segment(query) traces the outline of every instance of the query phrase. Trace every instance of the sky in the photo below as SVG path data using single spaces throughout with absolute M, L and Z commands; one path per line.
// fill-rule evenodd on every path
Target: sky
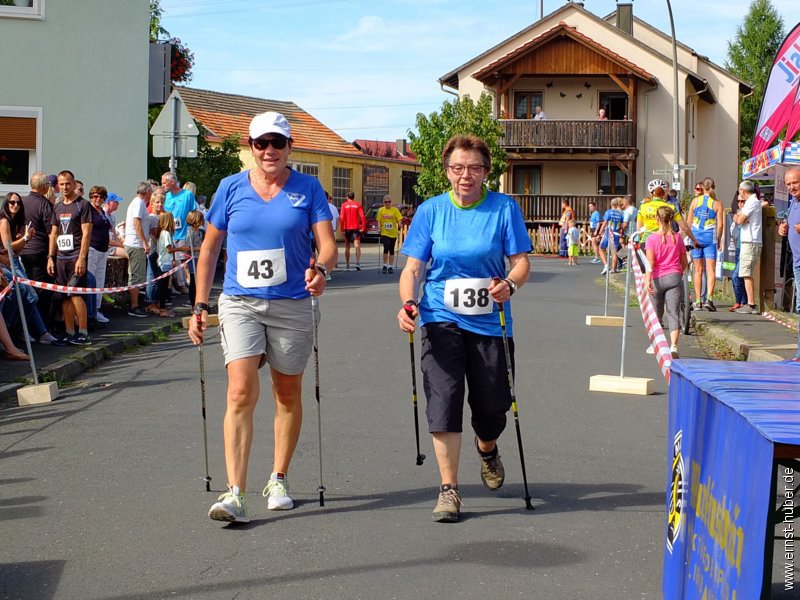
M 296 103 L 345 139 L 393 140 L 407 137 L 408 130 L 414 131 L 416 114 L 438 111 L 444 101 L 455 97 L 442 91 L 437 79 L 540 19 L 540 0 L 218 0 L 161 0 L 162 26 L 185 43 L 196 55 L 191 87 Z M 671 0 L 677 39 L 723 67 L 727 54 L 727 43 L 733 40 L 750 4 L 750 0 Z M 670 27 L 666 0 L 633 0 L 634 15 L 669 33 Z M 788 16 L 796 14 L 797 0 L 771 0 L 783 19 L 787 33 L 797 23 Z M 615 10 L 615 0 L 585 0 L 585 8 L 602 17 Z M 543 0 L 545 16 L 561 7 L 566 0 Z M 766 70 L 773 57 L 764 57 Z

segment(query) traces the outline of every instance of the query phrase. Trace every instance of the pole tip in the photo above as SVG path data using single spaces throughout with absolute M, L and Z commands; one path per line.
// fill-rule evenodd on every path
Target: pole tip
M 417 455 L 416 464 L 418 466 L 422 466 L 427 455 L 423 454 L 419 454 Z
M 526 497 L 525 500 L 526 506 L 526 510 L 530 510 L 531 511 L 535 510 L 535 507 L 532 505 L 530 497 Z

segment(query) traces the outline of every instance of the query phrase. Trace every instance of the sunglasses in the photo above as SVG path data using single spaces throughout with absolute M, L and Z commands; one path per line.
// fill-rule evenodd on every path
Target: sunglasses
M 102 195 L 98 194 L 91 194 L 90 197 L 91 199 L 98 198 L 105 198 Z
M 253 147 L 261 151 L 267 149 L 271 144 L 273 148 L 280 150 L 285 148 L 288 142 L 288 138 L 280 136 L 282 137 L 270 138 L 261 138 L 253 139 L 252 142 Z
M 20 205 L 23 203 L 20 201 L 12 200 L 8 200 L 7 203 L 9 206 Z

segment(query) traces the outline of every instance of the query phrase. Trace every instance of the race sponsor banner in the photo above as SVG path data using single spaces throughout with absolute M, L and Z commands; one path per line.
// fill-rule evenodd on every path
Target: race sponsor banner
M 756 156 L 771 146 L 784 129 L 791 118 L 795 103 L 798 98 L 797 88 L 800 83 L 800 23 L 793 28 L 777 51 L 768 79 L 755 132 L 751 152 L 751 157 Z
M 708 391 L 706 385 L 713 378 L 741 379 L 741 390 L 747 387 L 745 374 L 694 372 L 692 363 L 708 363 L 713 361 L 679 361 L 674 365 L 669 390 L 668 460 L 666 494 L 667 522 L 666 526 L 662 589 L 665 599 L 739 599 L 760 597 L 764 565 L 764 547 L 770 501 L 769 494 L 772 470 L 773 445 L 735 409 Z M 704 370 L 721 369 L 716 363 Z

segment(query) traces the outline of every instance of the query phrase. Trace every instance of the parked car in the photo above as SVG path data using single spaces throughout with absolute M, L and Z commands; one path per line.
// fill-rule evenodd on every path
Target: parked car
M 378 223 L 377 216 L 378 210 L 384 205 L 381 203 L 373 203 L 365 213 L 366 223 L 366 232 L 363 239 L 378 240 L 380 236 L 380 224 Z M 413 210 L 411 206 L 403 204 L 396 206 L 404 216 L 401 222 L 402 226 L 406 226 L 410 225 L 413 215 Z M 412 217 L 405 216 L 411 210 Z

